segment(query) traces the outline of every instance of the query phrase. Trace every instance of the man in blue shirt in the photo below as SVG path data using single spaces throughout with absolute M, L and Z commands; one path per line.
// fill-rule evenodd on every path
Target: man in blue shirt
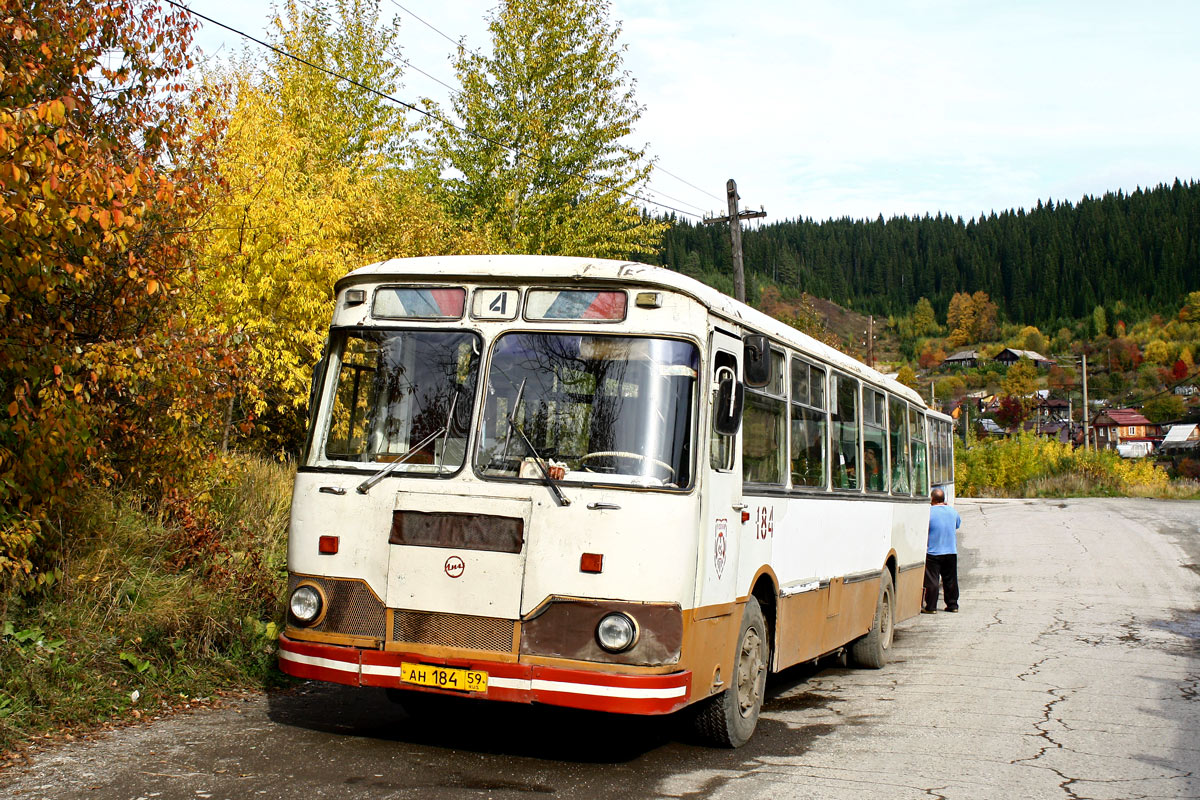
M 939 584 L 943 587 L 946 611 L 958 612 L 959 589 L 957 577 L 957 560 L 956 531 L 961 525 L 961 517 L 955 510 L 945 504 L 945 492 L 935 488 L 931 494 L 931 504 L 922 614 L 936 614 Z

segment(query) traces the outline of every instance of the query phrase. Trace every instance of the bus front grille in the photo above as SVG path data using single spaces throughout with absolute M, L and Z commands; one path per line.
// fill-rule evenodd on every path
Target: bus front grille
M 455 614 L 395 610 L 393 614 L 392 635 L 393 641 L 496 652 L 514 652 L 514 621 L 507 619 Z

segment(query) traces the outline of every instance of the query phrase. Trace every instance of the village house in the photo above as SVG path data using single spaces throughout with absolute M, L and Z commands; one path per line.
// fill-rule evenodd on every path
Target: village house
M 1193 423 L 1172 425 L 1168 430 L 1161 446 L 1161 451 L 1165 454 L 1195 454 L 1200 452 L 1200 425 Z
M 1055 365 L 1057 362 L 1034 351 L 1011 348 L 1005 348 L 996 356 L 994 360 L 1010 366 L 1014 364 L 1022 358 L 1029 358 L 1037 368 L 1048 368 Z
M 1070 403 L 1066 400 L 1048 397 L 1044 389 L 1038 392 L 1038 400 L 1036 406 L 1036 416 L 1042 423 L 1059 422 L 1066 422 L 1069 415 Z
M 1094 415 L 1090 423 L 1095 435 L 1095 441 L 1098 448 L 1116 449 L 1119 444 L 1130 442 L 1146 442 L 1152 445 L 1162 440 L 1163 433 L 1160 426 L 1151 422 L 1135 409 L 1105 409 Z
M 978 365 L 978 355 L 976 350 L 963 350 L 955 353 L 943 360 L 941 366 L 946 367 L 952 367 L 971 368 Z

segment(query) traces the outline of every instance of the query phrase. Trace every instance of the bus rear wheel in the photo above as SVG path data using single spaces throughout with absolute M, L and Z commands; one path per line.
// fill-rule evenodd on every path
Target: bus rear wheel
M 720 694 L 701 701 L 695 713 L 694 726 L 697 733 L 708 743 L 724 747 L 736 748 L 748 742 L 756 727 L 764 696 L 769 653 L 768 633 L 760 606 L 752 596 L 745 605 L 735 650 L 731 685 Z
M 881 668 L 887 663 L 894 634 L 895 591 L 890 572 L 886 569 L 881 573 L 879 594 L 874 618 L 869 632 L 851 645 L 851 656 L 856 664 L 869 668 Z

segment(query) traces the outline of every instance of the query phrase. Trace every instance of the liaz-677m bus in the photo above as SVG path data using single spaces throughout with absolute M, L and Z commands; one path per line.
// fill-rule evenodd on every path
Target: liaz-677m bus
M 326 352 L 314 375 L 310 431 L 295 485 L 290 532 L 288 620 L 280 644 L 280 667 L 291 676 L 386 689 L 414 705 L 438 695 L 647 715 L 689 710 L 699 731 L 716 744 L 736 747 L 750 738 L 759 716 L 767 673 L 847 649 L 858 664 L 880 668 L 888 658 L 895 622 L 919 612 L 931 481 L 953 488 L 949 418 L 929 412 L 917 393 L 835 350 L 684 275 L 637 263 L 561 257 L 465 256 L 393 260 L 358 269 L 340 280 Z

